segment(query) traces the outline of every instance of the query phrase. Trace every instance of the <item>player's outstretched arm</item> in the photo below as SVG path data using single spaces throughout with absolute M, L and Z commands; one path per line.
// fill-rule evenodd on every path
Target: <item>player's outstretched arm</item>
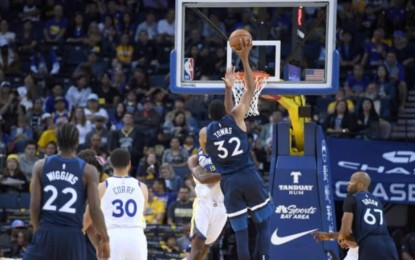
M 197 155 L 194 155 L 188 158 L 188 166 L 191 171 L 193 176 L 201 183 L 205 184 L 218 182 L 221 178 L 220 174 L 216 173 L 211 173 L 204 170 L 199 164 Z
M 336 232 L 331 232 L 333 233 L 327 232 L 316 231 L 312 233 L 313 236 L 317 243 L 318 242 L 329 240 L 334 239 L 336 239 L 337 241 L 338 235 L 340 233 Z
M 41 210 L 41 190 L 40 177 L 42 173 L 44 164 L 44 160 L 43 159 L 36 162 L 32 170 L 32 176 L 30 192 L 31 192 L 30 213 L 30 218 L 33 228 L 33 233 L 34 231 L 35 233 L 39 226 Z
M 221 78 L 224 81 L 225 85 L 225 99 L 224 106 L 225 104 L 226 113 L 229 114 L 231 113 L 234 106 L 232 95 L 232 89 L 234 85 L 236 80 L 236 76 L 235 67 L 233 66 L 228 68 L 227 69 L 225 76 Z
M 105 224 L 105 220 L 102 212 L 100 208 L 99 196 L 97 187 L 99 175 L 95 167 L 88 164 L 85 166 L 84 177 L 87 189 L 87 193 L 89 209 L 90 214 L 97 232 L 100 237 L 100 242 L 97 249 L 97 256 L 100 260 L 100 258 L 109 258 L 110 254 L 109 243 L 109 239 L 106 228 Z
M 244 68 L 245 76 L 245 87 L 246 89 L 240 100 L 239 104 L 233 109 L 232 114 L 238 124 L 238 125 L 244 121 L 245 116 L 248 111 L 255 92 L 255 82 L 253 77 L 251 68 L 249 62 L 249 54 L 252 47 L 252 41 L 249 39 L 243 38 L 245 39 L 240 39 L 241 43 L 241 49 L 239 50 L 233 49 L 239 56 L 242 62 Z

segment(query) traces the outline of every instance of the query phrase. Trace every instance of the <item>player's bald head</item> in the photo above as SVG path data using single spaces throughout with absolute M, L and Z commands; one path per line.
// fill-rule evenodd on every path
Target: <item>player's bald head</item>
M 368 173 L 360 171 L 356 172 L 350 177 L 356 182 L 356 183 L 361 184 L 362 188 L 367 190 L 369 188 L 371 181 L 371 179 Z

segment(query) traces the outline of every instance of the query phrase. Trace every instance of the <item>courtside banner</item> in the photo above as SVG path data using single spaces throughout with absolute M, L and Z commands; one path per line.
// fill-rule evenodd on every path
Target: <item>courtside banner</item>
M 415 143 L 410 143 L 379 141 L 369 141 L 354 139 L 327 138 L 327 143 L 330 153 L 330 161 L 332 169 L 332 175 L 335 199 L 342 200 L 346 197 L 346 190 L 351 174 L 357 171 L 366 171 L 372 178 L 371 192 L 380 199 L 385 202 L 405 204 L 415 204 Z

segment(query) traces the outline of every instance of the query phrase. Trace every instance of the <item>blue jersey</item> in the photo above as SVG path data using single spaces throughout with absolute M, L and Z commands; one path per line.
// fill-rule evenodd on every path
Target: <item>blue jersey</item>
M 353 194 L 351 199 L 355 199 L 355 204 L 353 212 L 354 216 L 353 221 L 353 234 L 358 244 L 365 238 L 368 236 L 375 235 L 380 236 L 384 235 L 388 236 L 388 232 L 386 222 L 383 211 L 383 206 L 381 202 L 375 196 L 368 192 L 358 192 Z
M 232 115 L 227 115 L 218 121 L 212 122 L 208 125 L 207 130 L 206 152 L 209 154 L 213 163 L 216 167 L 218 172 L 222 174 L 228 174 L 239 170 L 245 168 L 253 167 L 254 165 L 249 150 L 249 143 L 247 133 L 240 129 Z
M 45 158 L 43 171 L 40 179 L 42 192 L 41 213 L 40 226 L 45 225 L 53 225 L 59 227 L 65 226 L 68 227 L 82 228 L 83 218 L 85 210 L 86 192 L 86 188 L 83 181 L 84 170 L 86 163 L 82 160 L 78 158 L 65 158 L 55 155 Z

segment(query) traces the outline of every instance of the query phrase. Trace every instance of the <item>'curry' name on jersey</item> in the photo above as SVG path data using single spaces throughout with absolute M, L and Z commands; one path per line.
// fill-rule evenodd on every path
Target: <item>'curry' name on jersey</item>
M 115 195 L 119 194 L 125 193 L 132 194 L 134 192 L 135 188 L 130 186 L 117 186 L 112 189 Z
M 50 182 L 60 180 L 66 181 L 73 185 L 77 182 L 79 178 L 73 174 L 69 172 L 63 171 L 53 171 L 46 173 L 46 175 Z
M 217 131 L 214 133 L 212 133 L 216 136 L 215 137 L 219 138 L 224 135 L 228 135 L 232 134 L 232 127 L 225 127 L 227 128 L 222 128 Z

